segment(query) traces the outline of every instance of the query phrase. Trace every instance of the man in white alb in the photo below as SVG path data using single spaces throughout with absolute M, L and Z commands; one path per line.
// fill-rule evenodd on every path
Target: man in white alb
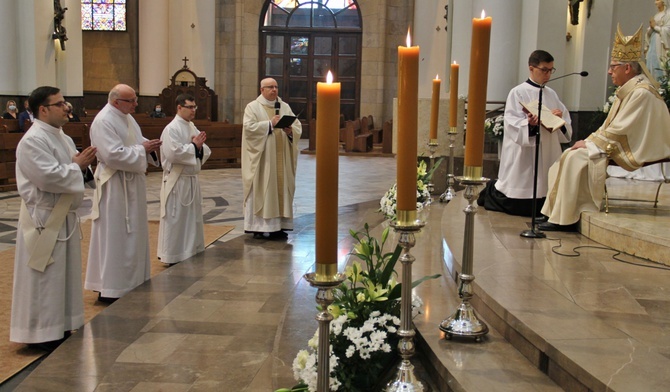
M 160 147 L 161 143 L 159 139 L 149 140 L 143 137 L 139 126 L 131 115 L 137 106 L 137 97 L 134 89 L 127 85 L 119 84 L 110 91 L 107 104 L 96 116 L 91 126 L 91 144 L 97 148 L 98 163 L 95 174 L 96 190 L 93 197 L 91 238 L 85 284 L 86 289 L 99 292 L 99 301 L 112 302 L 124 295 L 145 281 L 150 278 L 150 267 L 145 173 L 149 162 L 158 167 L 159 162 L 155 153 Z
M 71 138 L 64 134 L 61 127 L 68 122 L 68 109 L 59 88 L 44 86 L 33 90 L 28 101 L 35 118 L 34 123 L 18 144 L 16 151 L 16 173 L 17 187 L 22 200 L 17 232 L 10 330 L 10 341 L 29 344 L 48 351 L 55 349 L 71 332 L 84 324 L 81 278 L 81 252 L 78 219 L 76 211 L 83 198 L 87 167 L 95 160 L 96 147 L 89 147 L 78 153 Z
M 193 123 L 197 109 L 194 96 L 186 94 L 181 94 L 176 98 L 177 114 L 165 128 L 161 136 L 161 157 L 163 172 L 160 199 L 160 220 L 157 256 L 168 266 L 184 260 L 204 250 L 204 234 L 202 208 L 202 197 L 199 184 L 198 174 L 212 152 L 205 142 L 206 134 L 198 130 Z

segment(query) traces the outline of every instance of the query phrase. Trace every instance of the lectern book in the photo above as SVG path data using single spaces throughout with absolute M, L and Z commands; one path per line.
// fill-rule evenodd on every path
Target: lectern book
M 275 128 L 287 128 L 291 126 L 294 122 L 298 116 L 284 115 L 277 123 L 274 127 Z
M 564 126 L 566 122 L 561 118 L 553 114 L 549 108 L 544 105 L 542 105 L 541 123 L 548 131 L 553 132 L 558 129 Z M 538 103 L 540 103 L 536 100 L 529 103 L 520 102 L 523 108 L 525 113 L 530 113 L 536 116 L 538 115 Z

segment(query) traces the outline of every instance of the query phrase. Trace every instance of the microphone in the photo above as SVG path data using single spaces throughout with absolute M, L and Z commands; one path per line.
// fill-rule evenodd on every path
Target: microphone
M 280 102 L 277 100 L 274 105 L 275 110 L 275 114 L 278 115 L 279 115 L 281 106 Z
M 589 75 L 590 74 L 586 71 L 582 71 L 580 72 L 574 72 L 570 73 L 554 78 L 550 79 L 547 83 L 573 75 L 579 75 L 583 77 L 585 77 Z

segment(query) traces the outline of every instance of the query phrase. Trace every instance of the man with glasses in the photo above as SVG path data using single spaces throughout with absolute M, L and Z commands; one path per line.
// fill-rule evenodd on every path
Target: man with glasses
M 137 106 L 137 95 L 132 87 L 120 83 L 109 92 L 107 104 L 96 116 L 91 126 L 90 136 L 92 145 L 97 147 L 98 164 L 95 172 L 96 188 L 93 198 L 91 238 L 85 284 L 85 288 L 99 293 L 99 301 L 112 302 L 150 278 L 150 265 L 145 173 L 149 162 L 158 167 L 156 153 L 162 143 L 159 139 L 149 140 L 143 137 L 139 126 L 131 115 Z
M 83 200 L 85 183 L 83 175 L 95 158 L 96 147 L 89 147 L 78 153 L 72 139 L 64 134 L 61 127 L 68 122 L 66 103 L 58 88 L 45 86 L 36 89 L 29 95 L 29 105 L 34 116 L 34 123 L 18 144 L 16 151 L 16 173 L 17 187 L 22 200 L 17 232 L 10 331 L 10 340 L 19 343 L 25 343 L 51 352 L 69 335 L 70 331 L 80 328 L 84 322 L 81 280 L 81 253 L 77 209 Z
M 163 179 L 160 196 L 160 221 L 157 254 L 161 262 L 169 266 L 184 260 L 204 250 L 204 226 L 202 210 L 202 197 L 199 184 L 198 174 L 212 152 L 205 143 L 206 134 L 198 130 L 192 121 L 195 117 L 197 108 L 194 96 L 187 94 L 180 94 L 176 99 L 177 113 L 173 120 L 164 129 L 161 136 L 161 160 L 163 171 Z
M 561 143 L 570 143 L 572 131 L 570 114 L 554 90 L 545 85 L 555 71 L 553 55 L 543 50 L 535 50 L 528 58 L 529 77 L 525 82 L 512 89 L 508 95 L 504 115 L 504 129 L 499 169 L 497 180 L 490 181 L 480 195 L 478 204 L 483 205 L 487 210 L 498 211 L 513 215 L 532 216 L 536 140 L 536 135 L 540 132 L 540 149 L 538 162 L 536 216 L 540 216 L 540 209 L 546 196 L 548 168 L 562 155 Z M 537 116 L 527 112 L 522 105 L 538 101 L 540 89 L 543 89 L 543 105 L 550 109 L 552 114 L 565 120 L 565 125 L 559 129 L 551 130 L 539 125 Z
M 608 72 L 614 85 L 618 86 L 615 99 L 603 125 L 585 140 L 577 141 L 570 149 L 565 151 L 558 162 L 552 166 L 549 172 L 549 189 L 547 199 L 542 209 L 542 213 L 548 216 L 548 221 L 538 225 L 539 230 L 556 231 L 575 231 L 582 211 L 598 211 L 602 203 L 606 176 L 607 158 L 606 152 L 610 150 L 610 157 L 621 167 L 629 171 L 635 170 L 647 162 L 654 162 L 670 156 L 670 115 L 667 107 L 657 90 L 657 84 L 644 65 L 642 27 L 632 36 L 625 37 L 618 26 L 611 56 L 611 60 Z
M 283 115 L 295 116 L 288 104 L 279 98 L 277 81 L 268 77 L 260 82 L 260 95 L 246 106 L 243 121 L 242 150 L 242 169 L 244 200 L 244 232 L 252 233 L 256 239 L 284 239 L 288 237 L 286 230 L 293 230 L 293 200 L 295 189 L 295 176 L 299 151 L 298 144 L 302 130 L 300 121 L 296 120 L 289 128 L 274 128 Z

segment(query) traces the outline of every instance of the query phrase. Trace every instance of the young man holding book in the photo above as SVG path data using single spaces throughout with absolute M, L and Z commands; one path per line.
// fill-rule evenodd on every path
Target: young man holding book
M 553 57 L 547 51 L 535 50 L 528 59 L 529 77 L 525 82 L 512 89 L 508 95 L 504 115 L 504 132 L 498 179 L 491 181 L 479 196 L 478 203 L 488 210 L 504 212 L 513 215 L 532 216 L 534 171 L 536 140 L 536 135 L 540 132 L 540 146 L 538 167 L 536 215 L 540 217 L 539 210 L 546 198 L 548 169 L 562 154 L 561 143 L 569 143 L 572 135 L 571 119 L 568 111 L 554 90 L 545 85 L 555 71 Z M 544 109 L 541 116 L 542 126 L 538 124 L 537 109 L 540 89 L 543 89 L 542 101 Z

